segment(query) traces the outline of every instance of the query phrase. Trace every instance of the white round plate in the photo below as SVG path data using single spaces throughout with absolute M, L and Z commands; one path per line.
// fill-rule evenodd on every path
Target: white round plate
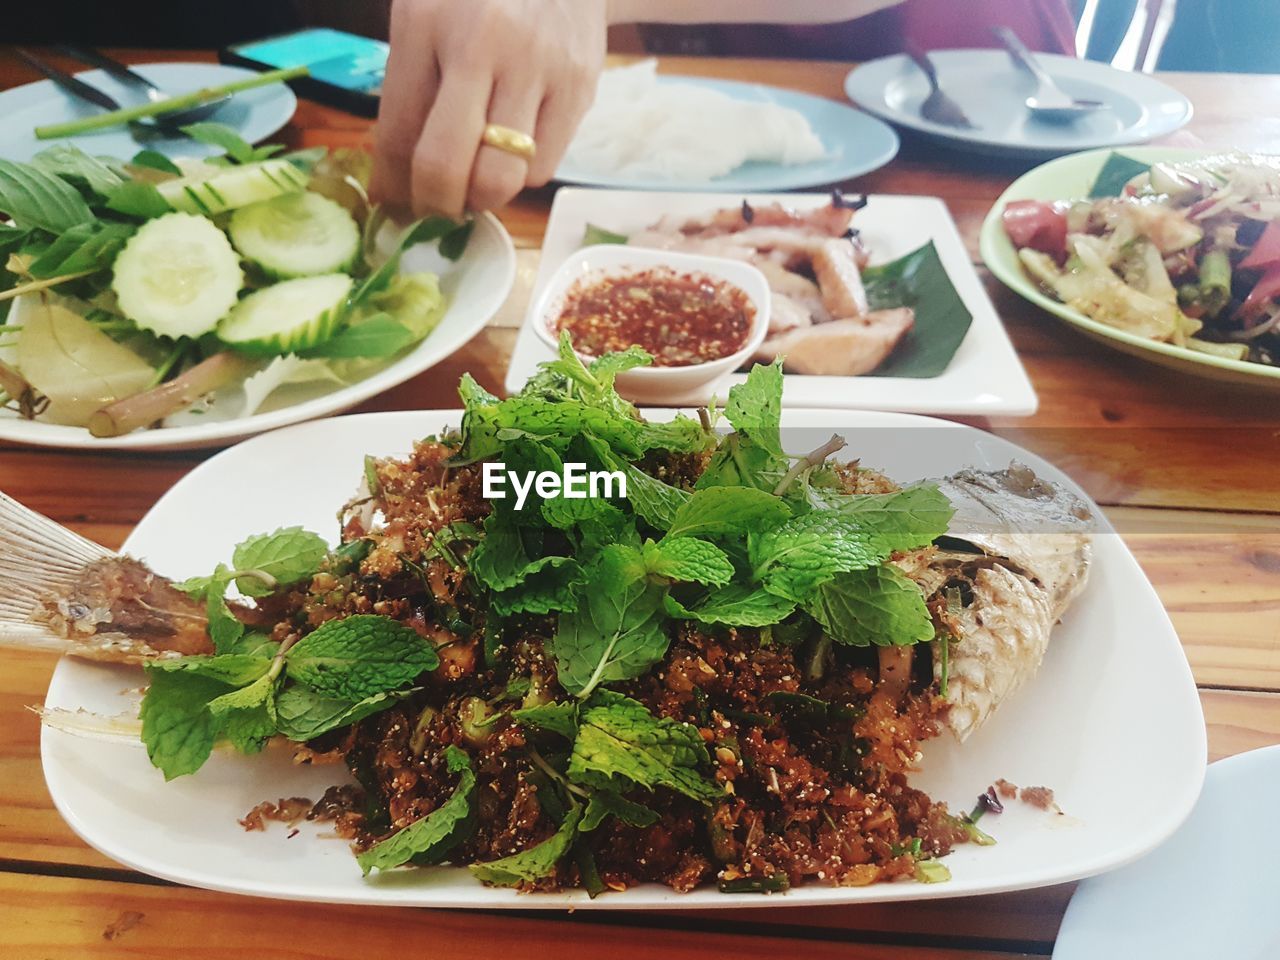
M 1280 917 L 1276 903 L 1276 865 L 1280 860 L 1280 832 L 1272 827 L 1280 791 L 1280 746 L 1273 746 L 1226 758 L 1209 766 L 1201 796 L 1190 817 L 1169 841 L 1148 856 L 1120 871 L 1082 883 L 1067 908 L 1053 954 L 1053 960 L 1134 960 L 1143 956 L 1165 960 L 1203 960 L 1218 957 L 1234 960 L 1273 960 L 1280 955 Z
M 406 252 L 401 263 L 406 271 L 432 271 L 439 276 L 449 306 L 440 324 L 408 353 L 350 384 L 340 385 L 326 381 L 285 386 L 272 395 L 258 412 L 248 417 L 237 416 L 240 399 L 239 390 L 223 390 L 220 403 L 198 417 L 189 411 L 171 418 L 173 425 L 131 433 L 117 438 L 94 438 L 86 429 L 21 419 L 15 412 L 0 409 L 0 439 L 39 446 L 94 450 L 178 450 L 223 445 L 268 430 L 344 411 L 425 371 L 446 358 L 471 340 L 497 312 L 508 296 L 515 278 L 515 252 L 509 235 L 498 220 L 489 213 L 479 216 L 464 255 L 455 262 L 441 257 L 434 245 L 421 245 Z
M 638 909 L 774 907 L 931 899 L 1008 891 L 1073 880 L 1127 864 L 1168 838 L 1191 811 L 1203 780 L 1206 736 L 1200 702 L 1181 645 L 1153 589 L 1125 545 L 1103 525 L 1087 587 L 1056 628 L 1039 675 L 961 746 L 947 736 L 924 743 L 924 764 L 911 783 L 962 811 L 997 778 L 1053 788 L 1061 816 L 1014 802 L 981 825 L 999 841 L 994 847 L 960 846 L 945 860 L 954 878 L 945 884 L 889 883 L 850 888 L 800 887 L 778 896 L 722 895 L 713 888 L 682 894 L 651 884 L 589 900 L 582 890 L 533 895 L 482 886 L 465 868 L 445 867 L 364 879 L 345 842 L 322 837 L 330 828 L 304 823 L 293 839 L 284 828 L 247 833 L 236 821 L 261 801 L 282 796 L 316 796 L 346 776 L 341 766 L 298 766 L 287 749 L 269 749 L 255 758 L 218 751 L 198 774 L 166 784 L 138 743 L 87 740 L 46 728 L 41 741 L 43 768 L 52 799 L 75 832 L 109 857 L 149 874 L 191 885 L 260 896 L 321 902 L 524 909 Z M 416 439 L 459 425 L 459 411 L 420 411 L 358 415 L 303 424 L 247 441 L 202 463 L 167 492 L 134 530 L 123 549 L 173 578 L 207 573 L 248 535 L 296 523 L 331 537 L 337 533 L 335 511 L 359 485 L 365 455 L 404 455 Z M 965 466 L 1002 470 L 1013 458 L 1084 496 L 1062 473 L 1022 448 L 971 427 L 904 414 L 807 410 L 782 413 L 786 449 L 808 449 L 837 432 L 849 441 L 848 453 L 902 481 L 949 474 Z M 45 705 L 115 715 L 129 709 L 141 675 L 135 669 L 64 658 L 55 671 Z M 1248 836 L 1242 836 L 1236 853 L 1247 857 Z
M 992 154 L 1027 157 L 1045 157 L 1091 148 L 1133 144 L 1166 135 L 1186 124 L 1192 116 L 1192 103 L 1180 93 L 1148 75 L 1117 70 L 1106 64 L 1059 55 L 1037 54 L 1038 61 L 1069 95 L 1103 101 L 1108 107 L 1065 123 L 1032 118 L 1023 101 L 1033 90 L 1034 82 L 1015 66 L 1006 52 L 995 50 L 946 50 L 930 52 L 944 92 L 959 104 L 976 129 L 962 130 L 923 119 L 919 110 L 930 90 L 923 72 L 904 54 L 873 60 L 854 68 L 845 79 L 846 95 L 864 109 L 900 127 L 950 142 L 954 146 Z
M 790 190 L 839 183 L 880 168 L 892 160 L 900 147 L 898 137 L 890 126 L 848 105 L 826 98 L 765 85 L 685 76 L 660 76 L 657 82 L 689 84 L 707 88 L 738 100 L 771 103 L 802 113 L 826 149 L 827 157 L 810 163 L 791 165 L 757 162 L 745 163 L 727 175 L 712 180 L 683 183 L 678 181 L 599 174 L 580 169 L 566 162 L 556 171 L 556 179 L 567 183 L 635 190 L 754 192 Z
M 23 162 L 56 143 L 69 142 L 89 154 L 127 159 L 143 149 L 152 149 L 172 157 L 212 156 L 222 150 L 201 144 L 182 136 L 136 139 L 125 125 L 60 140 L 37 140 L 34 127 L 76 120 L 104 112 L 99 107 L 76 98 L 46 79 L 0 92 L 0 116 L 5 119 L 0 131 L 0 157 Z M 249 143 L 257 143 L 284 127 L 296 110 L 297 98 L 284 82 L 237 93 L 206 119 L 231 126 Z M 256 72 L 245 68 L 213 63 L 169 63 L 131 64 L 131 68 L 166 92 L 175 95 L 256 76 Z M 125 106 L 146 101 L 138 90 L 96 69 L 77 73 L 77 77 L 108 94 Z

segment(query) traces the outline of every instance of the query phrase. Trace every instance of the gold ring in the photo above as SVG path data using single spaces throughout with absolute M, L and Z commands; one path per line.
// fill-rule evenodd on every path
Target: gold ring
M 488 124 L 484 130 L 482 140 L 484 144 L 531 161 L 536 154 L 536 143 L 531 136 L 511 128 L 496 124 Z

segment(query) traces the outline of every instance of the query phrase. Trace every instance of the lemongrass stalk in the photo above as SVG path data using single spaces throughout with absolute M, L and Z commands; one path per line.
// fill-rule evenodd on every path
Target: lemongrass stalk
M 83 278 L 99 271 L 94 269 L 65 275 L 30 281 L 26 283 L 17 285 L 4 291 L 0 291 L 0 302 L 16 298 L 27 293 L 37 292 L 73 280 Z
M 208 358 L 174 379 L 154 388 L 109 404 L 94 413 L 87 424 L 90 433 L 96 437 L 120 436 L 150 425 L 190 405 L 204 395 L 218 389 L 247 374 L 255 366 L 251 361 L 228 350 Z
M 308 76 L 309 70 L 305 65 L 262 73 L 252 77 L 175 96 L 159 101 L 94 115 L 69 122 L 35 127 L 35 135 L 39 140 L 73 136 L 134 121 L 192 108 L 237 92 Z

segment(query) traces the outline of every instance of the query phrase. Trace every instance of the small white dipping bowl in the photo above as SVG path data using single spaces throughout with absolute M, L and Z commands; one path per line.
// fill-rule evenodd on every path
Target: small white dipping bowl
M 554 328 L 571 290 L 580 280 L 588 283 L 662 267 L 681 274 L 702 274 L 728 283 L 746 294 L 754 308 L 754 325 L 743 347 L 733 355 L 702 363 L 680 366 L 634 368 L 617 375 L 616 390 L 627 399 L 643 403 L 673 405 L 700 401 L 709 388 L 746 362 L 755 352 L 766 335 L 770 318 L 770 289 L 762 272 L 744 261 L 619 245 L 598 245 L 579 249 L 560 266 L 530 309 L 535 332 L 555 351 L 560 340 Z M 588 365 L 595 357 L 580 351 L 574 351 Z

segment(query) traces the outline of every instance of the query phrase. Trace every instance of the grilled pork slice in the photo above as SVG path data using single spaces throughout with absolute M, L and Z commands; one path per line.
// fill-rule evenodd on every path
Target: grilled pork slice
M 787 372 L 801 374 L 857 376 L 873 370 L 884 361 L 913 326 L 914 312 L 906 307 L 872 312 L 859 317 L 849 317 L 798 328 L 765 340 L 753 358 L 760 362 L 771 362 L 778 357 L 784 357 L 784 368 Z

